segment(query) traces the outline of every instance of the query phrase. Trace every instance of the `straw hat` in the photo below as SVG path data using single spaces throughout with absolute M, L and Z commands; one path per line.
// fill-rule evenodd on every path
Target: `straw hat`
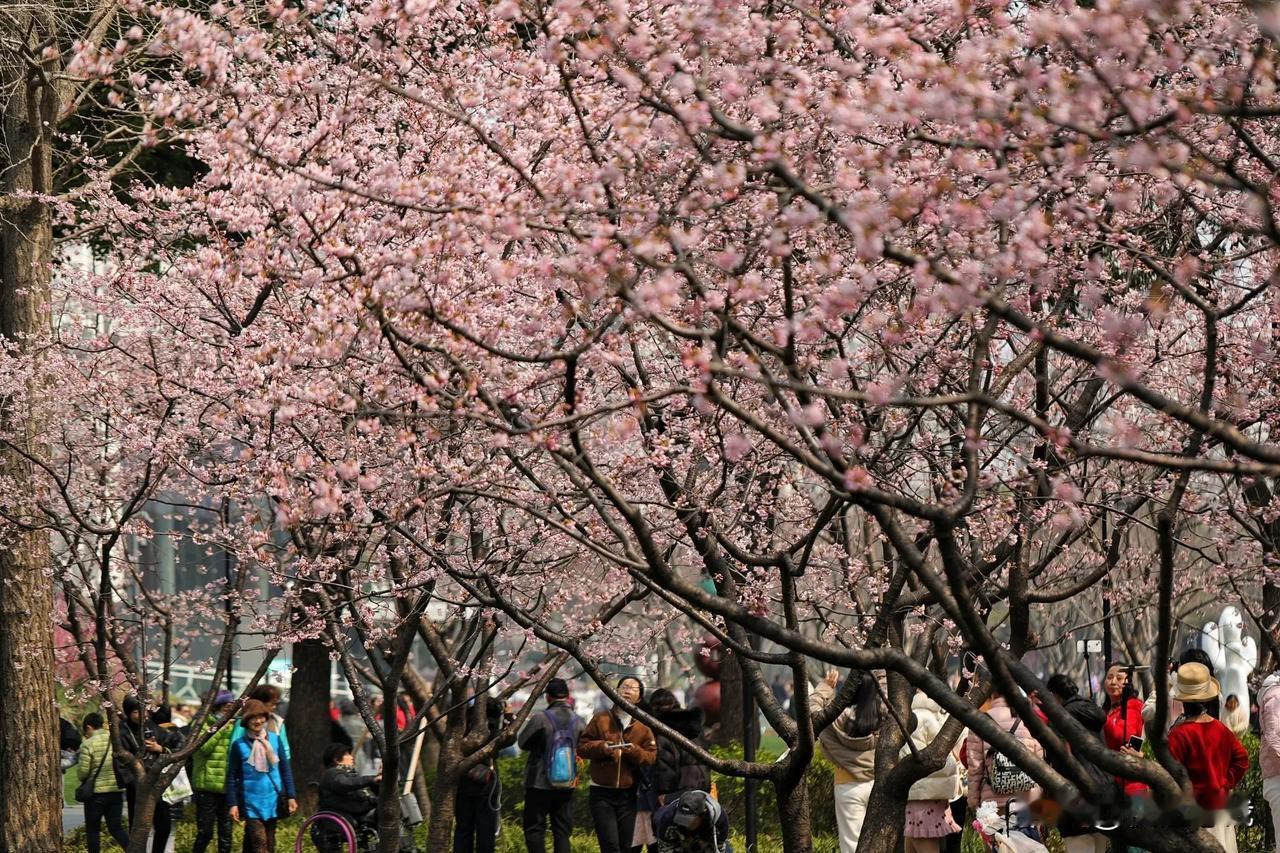
M 1176 682 L 1172 696 L 1173 699 L 1184 702 L 1206 702 L 1220 696 L 1220 686 L 1218 681 L 1212 677 L 1208 668 L 1201 663 L 1188 663 L 1180 666 L 1176 674 Z

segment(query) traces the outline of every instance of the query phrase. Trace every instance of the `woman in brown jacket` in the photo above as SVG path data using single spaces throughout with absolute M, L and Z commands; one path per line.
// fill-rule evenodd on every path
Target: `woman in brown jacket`
M 590 781 L 589 805 L 601 853 L 630 853 L 636 818 L 638 769 L 655 764 L 657 756 L 656 740 L 651 730 L 616 704 L 609 711 L 596 714 L 581 735 L 578 748 L 579 756 L 590 761 L 589 770 Z M 625 677 L 618 682 L 617 693 L 633 706 L 639 705 L 643 697 L 643 685 L 636 677 Z

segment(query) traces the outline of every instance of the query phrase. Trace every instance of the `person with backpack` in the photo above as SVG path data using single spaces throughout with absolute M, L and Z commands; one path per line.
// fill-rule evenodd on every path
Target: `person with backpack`
M 541 714 L 531 714 L 518 737 L 517 744 L 527 754 L 524 784 L 524 799 L 522 825 L 528 853 L 545 853 L 547 824 L 550 819 L 554 853 L 570 853 L 571 847 L 573 793 L 577 783 L 576 755 L 582 731 L 582 722 L 569 706 L 569 688 L 565 679 L 551 678 L 544 692 L 548 706 Z
M 1002 814 L 1007 814 L 1010 802 L 1030 803 L 1040 798 L 1041 789 L 1016 763 L 1013 759 L 984 742 L 978 734 L 971 731 L 967 737 L 965 750 L 968 775 L 968 806 L 975 811 L 984 802 L 993 801 Z M 984 710 L 997 726 L 1014 736 L 1027 751 L 1037 758 L 1043 758 L 1043 746 L 1032 736 L 1021 719 L 1010 708 L 1004 697 L 996 695 L 985 705 Z
M 652 766 L 657 759 L 657 744 L 652 731 L 616 702 L 611 709 L 595 715 L 582 733 L 577 755 L 589 761 L 590 788 L 589 805 L 601 853 L 623 853 L 632 849 L 636 820 L 639 771 Z M 617 694 L 632 706 L 639 706 L 643 700 L 643 685 L 637 677 L 629 676 L 618 681 Z
M 218 853 L 232 853 L 232 825 L 225 790 L 229 747 L 232 740 L 233 727 L 228 719 L 234 711 L 235 695 L 230 691 L 224 690 L 217 693 L 200 731 L 202 735 L 215 727 L 222 726 L 198 747 L 192 757 L 192 785 L 194 796 L 197 830 L 191 853 L 204 853 L 214 836 L 216 826 Z
M 129 836 L 123 824 L 124 794 L 116 779 L 110 734 L 100 714 L 93 711 L 85 716 L 82 724 L 84 736 L 77 754 L 76 772 L 82 787 L 92 783 L 87 797 L 83 798 L 87 853 L 101 853 L 101 827 L 104 819 L 109 833 L 121 848 L 128 848 Z

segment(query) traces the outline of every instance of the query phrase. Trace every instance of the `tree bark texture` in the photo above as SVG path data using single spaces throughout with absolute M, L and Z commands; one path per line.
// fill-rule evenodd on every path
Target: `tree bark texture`
M 813 847 L 809 798 L 807 785 L 803 774 L 799 780 L 788 789 L 780 784 L 776 786 L 777 806 L 781 823 L 783 847 L 785 853 L 812 853 Z
M 300 810 L 305 816 L 314 813 L 318 796 L 316 786 L 323 772 L 323 750 L 330 740 L 331 720 L 329 715 L 331 670 L 332 664 L 327 646 L 322 639 L 308 639 L 293 644 L 293 665 L 295 669 L 291 683 L 286 722 L 293 757 L 292 764 Z
M 740 745 L 744 743 L 743 694 L 746 687 L 737 657 L 731 652 L 725 655 L 720 671 L 720 719 L 714 740 L 717 745 L 728 746 L 736 744 Z
M 61 781 L 58 774 L 57 709 L 52 675 L 54 668 L 52 612 L 54 608 L 51 549 L 47 534 L 19 532 L 0 541 L 0 719 L 0 853 L 61 850 Z M 15 52 L 0 53 L 0 103 L 3 137 L 0 141 L 0 311 L 0 335 L 19 348 L 32 346 L 32 336 L 47 328 L 53 238 L 49 205 L 29 195 L 52 193 L 52 133 L 57 117 L 58 94 Z M 31 386 L 26 399 L 0 399 L 0 428 L 33 451 L 42 438 L 39 408 L 40 387 Z M 35 502 L 33 472 L 19 451 L 0 449 L 0 472 L 10 483 L 4 496 L 9 514 L 27 515 Z M 24 24 L 26 45 L 38 56 L 37 44 L 53 34 L 52 8 L 33 5 L 25 9 L 11 8 L 8 15 Z

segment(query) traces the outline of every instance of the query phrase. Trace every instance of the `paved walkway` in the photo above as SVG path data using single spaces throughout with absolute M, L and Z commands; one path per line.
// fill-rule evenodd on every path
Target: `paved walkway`
M 84 813 L 82 805 L 76 804 L 74 805 L 64 805 L 62 812 L 62 824 L 64 836 L 76 828 L 84 824 Z

